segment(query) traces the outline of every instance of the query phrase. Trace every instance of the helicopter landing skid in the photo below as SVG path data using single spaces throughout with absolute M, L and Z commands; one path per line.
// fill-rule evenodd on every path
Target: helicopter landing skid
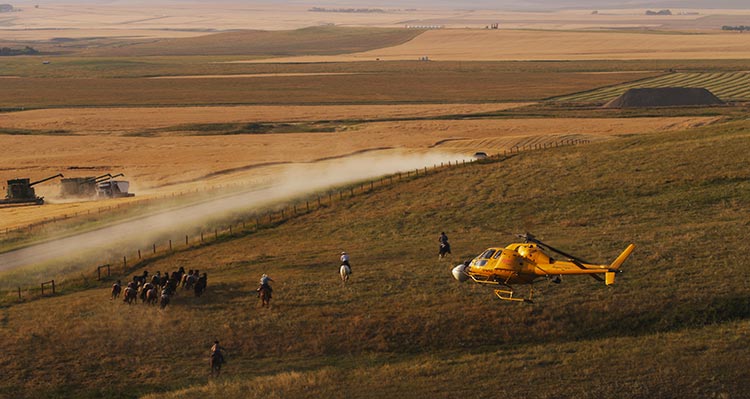
M 530 287 L 529 296 L 528 298 L 517 297 L 513 297 L 514 292 L 511 286 L 505 286 L 509 289 L 495 289 L 494 292 L 496 296 L 502 300 L 512 301 L 517 302 L 529 303 L 533 304 L 532 295 L 533 297 L 533 288 Z

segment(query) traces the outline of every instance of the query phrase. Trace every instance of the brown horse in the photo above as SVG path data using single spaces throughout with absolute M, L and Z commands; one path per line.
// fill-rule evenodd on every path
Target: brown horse
M 137 291 L 136 289 L 131 287 L 127 287 L 124 291 L 124 302 L 130 304 L 136 302 L 137 298 Z
M 152 305 L 156 305 L 157 302 L 159 298 L 158 297 L 158 291 L 156 287 L 152 287 L 151 289 L 146 292 L 146 298 L 145 303 Z
M 261 300 L 261 305 L 262 307 L 266 307 L 266 306 L 270 307 L 271 291 L 267 288 L 269 287 L 262 286 L 259 290 L 259 297 Z
M 118 280 L 118 282 L 113 284 L 111 292 L 111 299 L 114 300 L 118 298 L 121 292 L 122 288 Z
M 159 303 L 161 309 L 163 309 L 169 304 L 170 300 L 170 296 L 166 292 L 162 292 Z
M 210 360 L 211 376 L 215 377 L 219 376 L 222 365 L 224 362 L 224 358 L 222 354 L 217 352 L 218 353 L 215 353 L 210 356 Z

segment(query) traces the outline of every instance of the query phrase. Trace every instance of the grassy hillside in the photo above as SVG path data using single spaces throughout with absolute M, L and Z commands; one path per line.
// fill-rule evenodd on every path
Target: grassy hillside
M 750 186 L 746 150 L 750 144 L 750 122 L 741 121 L 684 132 L 631 136 L 596 144 L 523 153 L 501 162 L 470 165 L 415 180 L 348 202 L 343 202 L 268 230 L 154 261 L 147 270 L 199 269 L 209 274 L 209 291 L 200 299 L 181 292 L 166 311 L 109 301 L 106 287 L 0 309 L 0 339 L 7 344 L 0 362 L 0 397 L 138 397 L 261 397 L 493 397 L 502 396 L 602 398 L 743 397 L 750 388 L 750 350 L 745 342 L 750 328 L 750 305 L 746 255 L 750 248 L 745 235 L 750 214 Z M 535 305 L 502 303 L 487 288 L 455 283 L 449 273 L 450 267 L 490 246 L 513 241 L 512 233 L 530 231 L 554 245 L 591 261 L 611 261 L 630 241 L 638 246 L 615 286 L 607 287 L 586 277 L 568 278 L 560 285 L 540 283 Z M 206 356 L 212 340 L 219 338 L 229 351 L 228 363 L 221 378 L 209 382 Z M 259 309 L 253 293 L 258 276 L 267 271 L 276 281 L 273 308 Z M 341 288 L 337 274 L 337 253 L 345 249 L 352 255 L 352 285 Z M 452 261 L 437 261 L 436 242 L 438 232 L 447 231 L 455 253 Z

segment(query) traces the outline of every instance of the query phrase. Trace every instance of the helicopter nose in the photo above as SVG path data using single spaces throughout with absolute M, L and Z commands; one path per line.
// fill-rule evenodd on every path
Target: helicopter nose
M 452 269 L 452 274 L 454 278 L 458 281 L 462 283 L 468 280 L 469 276 L 465 273 L 465 270 L 467 266 L 465 264 L 461 264 L 456 266 Z

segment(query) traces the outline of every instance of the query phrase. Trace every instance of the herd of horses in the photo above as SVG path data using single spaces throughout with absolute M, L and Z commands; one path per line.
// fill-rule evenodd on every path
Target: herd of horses
M 160 308 L 164 309 L 170 302 L 172 296 L 176 294 L 178 285 L 184 290 L 193 290 L 196 297 L 200 297 L 204 292 L 207 286 L 207 273 L 200 274 L 198 270 L 190 270 L 187 274 L 182 267 L 177 271 L 175 271 L 170 274 L 166 273 L 162 275 L 158 272 L 149 278 L 149 271 L 144 271 L 142 275 L 134 276 L 132 281 L 128 282 L 126 286 L 123 290 L 120 280 L 113 284 L 111 291 L 111 300 L 117 300 L 122 292 L 123 302 L 130 305 L 136 303 L 140 299 L 142 303 L 153 305 L 159 304 Z
M 145 270 L 141 276 L 133 276 L 133 280 L 129 282 L 123 293 L 124 303 L 131 304 L 137 303 L 138 298 L 145 304 L 155 305 L 158 303 L 161 308 L 165 308 L 169 303 L 171 298 L 176 292 L 178 285 L 184 290 L 193 290 L 196 297 L 200 297 L 206 289 L 207 283 L 207 273 L 200 274 L 198 270 L 190 270 L 187 274 L 181 266 L 178 270 L 170 274 L 166 273 L 162 276 L 159 271 L 149 279 L 149 272 Z M 261 285 L 258 289 L 258 294 L 262 307 L 270 307 L 271 291 L 269 287 Z M 340 265 L 339 273 L 343 285 L 347 285 L 352 272 L 347 260 Z M 440 239 L 439 258 L 442 259 L 451 254 L 450 244 L 446 240 Z M 111 300 L 117 299 L 123 290 L 119 279 L 112 287 Z

